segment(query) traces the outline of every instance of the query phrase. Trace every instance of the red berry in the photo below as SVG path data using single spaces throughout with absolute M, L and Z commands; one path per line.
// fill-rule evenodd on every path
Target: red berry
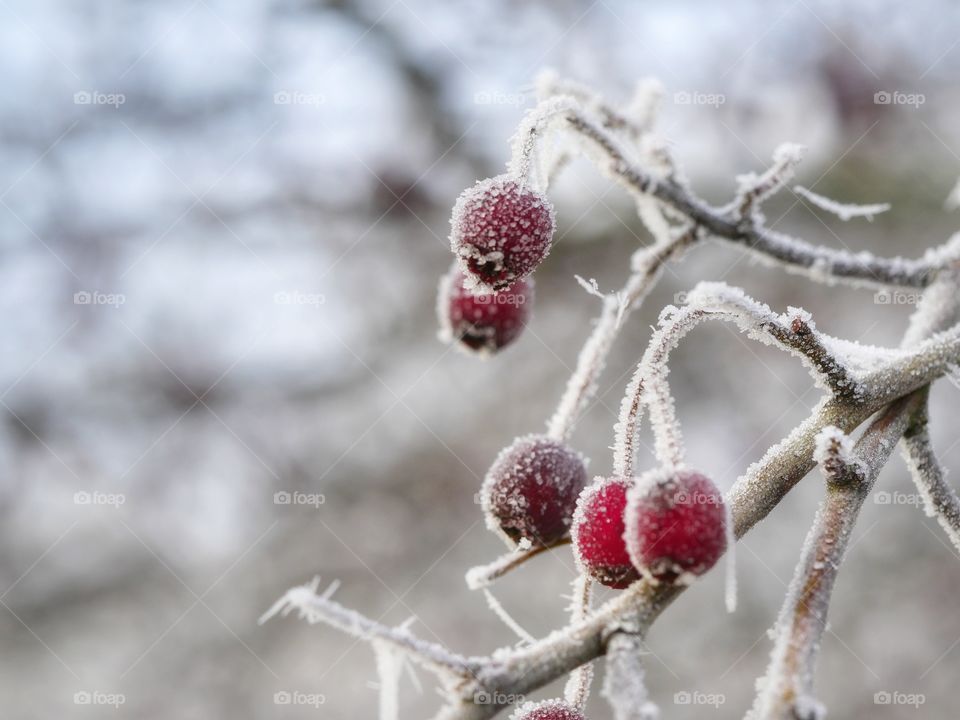
M 490 292 L 505 289 L 534 270 L 549 252 L 555 227 L 553 206 L 545 196 L 522 185 L 509 175 L 502 175 L 481 181 L 461 194 L 454 207 L 452 219 L 451 246 L 467 278 L 467 287 L 475 291 Z
M 572 534 L 576 556 L 581 567 L 600 583 L 616 589 L 625 588 L 638 579 L 639 574 L 630 559 L 624 539 L 624 513 L 627 502 L 627 492 L 632 484 L 631 480 L 620 478 L 599 479 L 580 495 L 573 523 Z
M 567 534 L 580 493 L 586 484 L 587 476 L 584 460 L 580 454 L 562 443 L 543 435 L 528 435 L 517 439 L 500 453 L 486 476 L 481 493 L 482 503 L 491 529 L 501 532 L 514 542 L 527 539 L 535 546 L 546 546 L 552 544 Z
M 464 348 L 482 354 L 492 354 L 503 348 L 519 336 L 529 319 L 533 295 L 533 279 L 520 279 L 512 286 L 495 294 L 475 295 L 464 287 L 464 276 L 456 264 L 441 280 L 438 297 L 437 309 L 441 328 L 441 338 L 447 342 L 457 341 Z
M 522 706 L 511 716 L 513 720 L 586 720 L 583 713 L 566 702 L 559 700 L 547 700 L 539 703 L 527 703 Z
M 629 494 L 626 515 L 626 542 L 630 556 L 637 567 L 648 569 L 651 575 L 671 583 L 684 573 L 700 576 L 711 568 L 726 550 L 726 511 L 722 494 L 712 481 L 701 473 L 685 470 L 667 473 L 656 471 L 638 480 Z

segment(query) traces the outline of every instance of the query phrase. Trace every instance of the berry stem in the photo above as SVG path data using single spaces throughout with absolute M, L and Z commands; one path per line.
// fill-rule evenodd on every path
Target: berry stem
M 570 537 L 566 536 L 547 546 L 536 545 L 526 549 L 517 549 L 506 553 L 490 563 L 472 568 L 467 572 L 465 578 L 468 586 L 472 591 L 490 586 L 496 580 L 538 555 L 547 551 L 571 543 Z
M 954 238 L 936 248 L 929 250 L 920 259 L 882 258 L 866 253 L 857 253 L 814 245 L 776 232 L 764 226 L 755 214 L 746 219 L 740 216 L 740 205 L 735 201 L 722 208 L 712 207 L 689 190 L 686 185 L 670 177 L 658 177 L 632 163 L 621 149 L 615 137 L 578 109 L 571 109 L 566 116 L 567 123 L 607 159 L 603 167 L 611 177 L 633 192 L 655 197 L 718 239 L 744 247 L 750 252 L 767 260 L 773 260 L 818 282 L 842 281 L 855 286 L 885 287 L 890 286 L 922 288 L 931 284 L 938 274 L 960 258 L 960 239 Z M 784 186 L 778 185 L 769 190 L 775 192 Z
M 589 662 L 580 666 L 571 673 L 565 688 L 564 695 L 567 702 L 582 712 L 588 700 L 594 672 L 593 664 Z M 588 615 L 591 607 L 592 587 L 592 582 L 588 575 L 581 573 L 573 582 L 573 592 L 570 617 L 570 624 L 575 625 L 584 621 Z
M 684 457 L 681 431 L 667 379 L 669 358 L 672 351 L 686 335 L 704 320 L 715 319 L 733 322 L 755 339 L 774 344 L 800 357 L 815 379 L 835 397 L 859 401 L 866 392 L 864 384 L 827 346 L 826 338 L 816 331 L 811 321 L 801 311 L 792 310 L 785 316 L 777 316 L 766 306 L 753 300 L 740 291 L 721 283 L 699 283 L 687 296 L 685 305 L 682 309 L 669 308 L 661 315 L 661 326 L 654 334 L 626 390 L 618 423 L 615 427 L 614 474 L 620 477 L 634 476 L 635 443 L 643 408 L 648 408 L 655 437 L 655 452 L 660 463 L 669 469 L 682 466 Z

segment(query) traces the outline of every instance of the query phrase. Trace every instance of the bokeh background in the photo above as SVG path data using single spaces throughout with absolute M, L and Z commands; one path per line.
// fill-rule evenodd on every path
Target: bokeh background
M 0 297 L 5 327 L 0 336 L 0 682 L 4 717 L 348 718 L 376 715 L 373 654 L 352 638 L 289 618 L 257 626 L 257 617 L 289 587 L 314 577 L 341 581 L 338 599 L 390 624 L 416 617 L 414 631 L 466 653 L 484 653 L 515 640 L 463 581 L 464 569 L 500 554 L 503 544 L 484 529 L 474 495 L 494 454 L 515 436 L 543 428 L 599 307 L 572 279 L 576 273 L 619 288 L 631 250 L 649 240 L 626 196 L 585 163 L 574 163 L 551 192 L 560 217 L 557 246 L 538 274 L 536 317 L 521 341 L 495 360 L 479 362 L 437 342 L 434 300 L 437 277 L 449 266 L 448 211 L 461 189 L 502 169 L 513 129 L 531 103 L 532 78 L 546 65 L 624 101 L 639 77 L 658 76 L 666 88 L 660 127 L 699 192 L 716 203 L 731 197 L 735 174 L 760 169 L 784 139 L 810 147 L 797 181 L 843 201 L 892 203 L 894 209 L 872 221 L 840 223 L 788 193 L 766 209 L 773 227 L 829 246 L 915 256 L 948 238 L 959 222 L 943 205 L 960 172 L 959 10 L 949 2 L 632 2 L 628 0 L 513 2 L 226 0 L 3 0 L 0 4 Z M 817 689 L 835 717 L 947 717 L 955 714 L 955 680 L 960 670 L 960 562 L 934 522 L 914 506 L 910 480 L 897 457 L 879 480 L 877 497 L 865 509 L 835 595 Z M 739 548 L 740 609 L 730 616 L 723 609 L 721 572 L 713 573 L 666 613 L 649 637 L 649 686 L 667 718 L 742 717 L 771 648 L 767 637 L 823 487 L 813 473 Z M 692 460 L 725 487 L 808 413 L 819 394 L 798 364 L 719 325 L 699 329 L 674 355 L 673 378 Z M 870 343 L 896 345 L 905 326 L 910 298 L 883 304 L 868 290 L 825 287 L 752 262 L 734 248 L 706 245 L 672 268 L 620 338 L 595 403 L 573 436 L 595 473 L 609 472 L 614 411 L 661 308 L 703 278 L 736 284 L 776 308 L 803 305 L 826 332 Z M 521 624 L 538 636 L 563 622 L 573 557 L 563 548 L 501 582 L 496 593 Z M 934 390 L 935 444 L 948 468 L 960 465 L 958 389 L 943 381 Z M 402 686 L 403 717 L 429 717 L 438 702 L 430 679 Z M 920 707 L 875 704 L 883 692 L 922 694 Z M 301 693 L 315 704 L 278 704 L 277 693 Z M 275 494 L 298 491 L 315 504 L 275 502 Z M 710 693 L 724 696 L 716 707 L 682 703 Z M 610 717 L 602 699 L 593 700 L 591 718 Z

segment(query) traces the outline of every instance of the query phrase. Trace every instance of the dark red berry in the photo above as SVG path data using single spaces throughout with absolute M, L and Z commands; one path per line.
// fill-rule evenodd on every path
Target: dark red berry
M 461 194 L 454 207 L 452 219 L 451 246 L 466 276 L 468 289 L 486 293 L 504 289 L 530 274 L 546 256 L 550 249 L 555 226 L 553 206 L 545 196 L 522 185 L 509 175 L 502 175 L 481 181 Z
M 624 513 L 627 502 L 627 492 L 633 481 L 621 478 L 599 479 L 580 495 L 572 527 L 572 536 L 575 552 L 581 567 L 600 583 L 616 589 L 625 588 L 638 579 L 639 574 L 630 559 L 624 539 Z
M 586 720 L 583 713 L 566 702 L 559 700 L 547 700 L 539 703 L 528 703 L 522 706 L 511 716 L 513 720 Z
M 637 567 L 646 569 L 656 578 L 670 582 L 687 573 L 697 576 L 703 574 L 713 566 L 726 550 L 726 511 L 722 494 L 712 481 L 700 473 L 687 470 L 669 473 L 658 471 L 639 479 L 629 494 L 626 515 L 626 542 L 631 558 Z
M 464 349 L 483 354 L 493 354 L 517 338 L 529 320 L 533 298 L 533 279 L 521 279 L 508 288 L 494 294 L 475 295 L 464 287 L 464 276 L 456 263 L 440 281 L 437 308 L 441 329 L 441 338 L 447 342 L 457 341 Z
M 527 539 L 535 546 L 548 546 L 565 536 L 569 530 L 579 494 L 586 484 L 587 476 L 584 460 L 581 455 L 561 442 L 542 435 L 528 435 L 517 439 L 500 453 L 486 476 L 481 493 L 482 503 L 491 529 L 502 532 L 514 543 Z

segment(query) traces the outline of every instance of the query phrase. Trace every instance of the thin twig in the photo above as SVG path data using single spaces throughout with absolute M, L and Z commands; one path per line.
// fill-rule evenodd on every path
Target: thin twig
M 926 512 L 930 517 L 935 517 L 958 552 L 960 552 L 960 501 L 954 488 L 947 482 L 944 471 L 939 462 L 933 449 L 928 426 L 928 404 L 925 396 L 923 405 L 916 412 L 909 427 L 904 436 L 902 452 L 918 490 L 923 498 Z

